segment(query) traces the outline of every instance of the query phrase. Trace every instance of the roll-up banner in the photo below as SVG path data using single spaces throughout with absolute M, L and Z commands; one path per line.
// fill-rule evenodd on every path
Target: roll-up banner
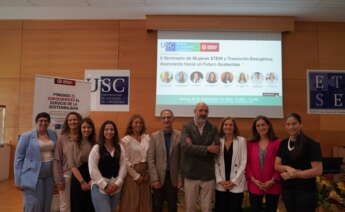
M 33 116 L 33 124 L 36 124 L 34 119 L 37 114 L 41 112 L 46 112 L 50 114 L 51 118 L 51 122 L 50 127 L 55 130 L 59 131 L 62 127 L 65 118 L 68 113 L 74 111 L 79 113 L 83 116 L 89 115 L 90 107 L 90 83 L 81 80 L 69 79 L 57 77 L 48 76 L 36 75 L 35 80 L 35 91 L 34 95 Z

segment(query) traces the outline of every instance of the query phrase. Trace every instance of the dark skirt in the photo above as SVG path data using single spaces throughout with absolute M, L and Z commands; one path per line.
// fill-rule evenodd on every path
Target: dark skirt
M 95 211 L 92 203 L 90 190 L 86 191 L 81 190 L 81 185 L 77 178 L 76 179 L 72 173 L 71 184 L 71 191 L 70 195 L 71 205 L 71 212 L 93 212 Z M 88 183 L 91 179 L 90 176 L 87 163 L 83 163 L 78 169 L 84 180 Z

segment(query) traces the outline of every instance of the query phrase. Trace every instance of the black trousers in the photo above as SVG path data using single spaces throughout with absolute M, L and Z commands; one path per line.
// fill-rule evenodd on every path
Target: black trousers
M 269 194 L 259 195 L 251 193 L 249 193 L 249 197 L 250 201 L 251 212 L 260 212 L 264 211 L 265 212 L 276 212 L 279 200 L 279 196 L 281 195 Z M 263 201 L 263 200 L 264 196 L 266 201 L 264 206 Z
M 90 191 L 83 191 L 81 188 L 80 182 L 75 178 L 73 174 L 72 173 L 70 193 L 71 208 L 71 212 L 93 212 L 95 211 L 92 203 Z M 85 181 L 88 182 L 90 181 L 90 176 L 87 163 L 83 163 L 78 169 L 82 176 Z
M 172 185 L 170 175 L 168 171 L 165 178 L 164 185 L 159 189 L 152 189 L 153 191 L 153 212 L 163 212 L 163 207 L 164 201 L 167 201 L 168 205 L 168 212 L 177 212 L 177 197 L 178 189 Z
M 234 193 L 227 191 L 226 192 L 218 191 L 216 190 L 215 208 L 215 212 L 231 212 L 229 211 L 236 212 L 241 212 L 242 210 L 243 193 Z
M 317 197 L 317 192 L 315 191 L 308 191 L 298 190 L 300 191 L 294 190 L 283 190 L 282 194 L 282 198 L 286 208 L 288 212 L 315 212 L 317 205 L 318 198 Z

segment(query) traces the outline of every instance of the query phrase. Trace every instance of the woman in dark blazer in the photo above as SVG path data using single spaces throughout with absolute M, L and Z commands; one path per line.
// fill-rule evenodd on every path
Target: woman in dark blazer
M 49 212 L 51 208 L 51 204 L 52 200 L 54 183 L 53 181 L 52 170 L 53 153 L 57 137 L 56 133 L 48 128 L 50 121 L 50 117 L 48 113 L 42 112 L 37 115 L 35 119 L 36 124 L 36 128 L 28 132 L 21 135 L 16 150 L 14 164 L 15 187 L 23 192 L 24 198 L 24 212 Z

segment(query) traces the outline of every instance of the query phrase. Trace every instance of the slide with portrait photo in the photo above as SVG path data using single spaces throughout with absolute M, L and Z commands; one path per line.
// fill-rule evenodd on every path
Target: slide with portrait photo
M 253 34 L 248 32 L 244 37 L 242 32 L 220 32 L 214 33 L 210 32 L 206 32 L 202 35 L 198 32 L 191 32 L 187 35 L 182 33 L 163 31 L 159 33 L 157 47 L 157 54 L 156 105 L 193 105 L 198 102 L 203 101 L 210 105 L 231 106 L 277 106 L 282 107 L 282 57 L 281 52 L 282 50 L 281 33 L 259 32 Z

